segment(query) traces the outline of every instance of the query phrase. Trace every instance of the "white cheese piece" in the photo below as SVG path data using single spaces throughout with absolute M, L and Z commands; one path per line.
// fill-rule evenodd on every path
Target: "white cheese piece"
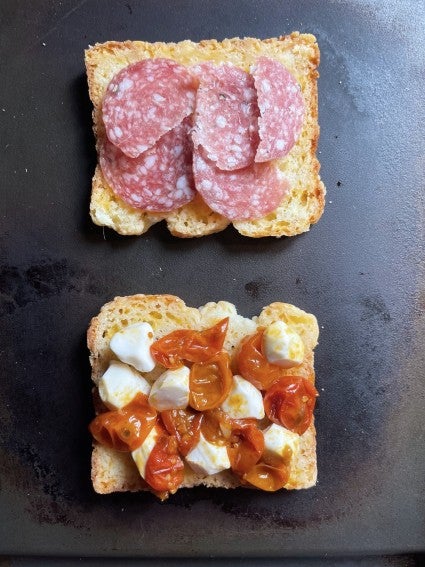
M 155 366 L 155 362 L 151 355 L 150 348 L 153 342 L 154 336 L 152 326 L 144 322 L 131 325 L 114 334 L 110 342 L 110 348 L 121 361 L 125 363 L 130 364 L 140 372 L 149 372 L 153 370 Z
M 230 463 L 226 447 L 213 444 L 207 441 L 200 432 L 200 439 L 196 446 L 190 451 L 186 457 L 186 461 L 197 474 L 204 476 L 216 474 L 226 469 L 230 468 Z
M 131 402 L 138 393 L 148 396 L 151 388 L 149 383 L 132 368 L 128 365 L 118 361 L 112 360 L 109 367 L 100 379 L 98 387 L 100 397 L 107 407 L 113 410 L 119 409 Z
M 236 374 L 233 378 L 233 385 L 228 396 L 224 401 L 221 407 L 232 419 L 239 419 L 248 418 L 263 419 L 265 415 L 262 395 L 258 389 L 248 381 Z
M 149 398 L 149 404 L 159 411 L 174 409 L 183 409 L 187 407 L 189 402 L 189 378 L 190 370 L 185 365 L 177 369 L 166 371 L 153 383 Z
M 305 353 L 305 348 L 302 340 L 299 334 L 282 321 L 276 321 L 267 327 L 263 336 L 263 340 L 264 354 L 269 362 L 284 368 L 288 368 L 300 365 L 303 361 Z
M 292 451 L 293 456 L 297 454 L 299 450 L 299 435 L 277 424 L 273 424 L 263 431 L 265 446 L 265 450 L 282 458 L 285 449 L 288 445 Z
M 132 452 L 132 457 L 136 464 L 140 474 L 144 480 L 145 479 L 146 469 L 146 464 L 160 434 L 160 429 L 156 426 L 154 426 L 140 447 L 139 447 Z

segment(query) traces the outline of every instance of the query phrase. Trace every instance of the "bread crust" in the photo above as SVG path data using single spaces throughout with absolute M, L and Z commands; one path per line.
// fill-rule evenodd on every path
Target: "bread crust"
M 320 164 L 316 156 L 319 133 L 318 118 L 317 83 L 320 52 L 314 35 L 295 32 L 290 35 L 261 40 L 255 38 L 215 40 L 205 40 L 197 43 L 187 40 L 177 43 L 151 43 L 139 41 L 109 42 L 97 44 L 85 51 L 85 55 L 89 92 L 93 105 L 93 129 L 97 140 L 105 135 L 101 110 L 102 100 L 109 82 L 118 71 L 130 64 L 145 58 L 164 57 L 172 59 L 183 65 L 192 65 L 207 60 L 217 63 L 230 62 L 248 71 L 259 56 L 266 56 L 276 59 L 286 66 L 300 84 L 304 99 L 306 111 L 303 128 L 299 139 L 285 159 L 276 160 L 277 166 L 290 182 L 291 190 L 276 210 L 261 219 L 233 222 L 235 229 L 245 236 L 256 238 L 268 236 L 293 236 L 309 230 L 310 226 L 318 221 L 324 210 L 326 190 L 319 174 Z M 101 169 L 97 166 L 93 179 L 90 212 L 94 224 L 110 227 L 122 235 L 141 235 L 156 223 L 164 219 L 169 230 L 174 236 L 184 238 L 199 237 L 221 231 L 229 225 L 230 221 L 209 208 L 199 195 L 190 203 L 170 213 L 162 214 L 153 214 L 130 207 L 114 194 L 102 175 Z
M 89 349 L 93 383 L 97 386 L 100 378 L 107 368 L 114 356 L 109 347 L 110 338 L 114 333 L 128 325 L 143 321 L 151 323 L 156 339 L 176 329 L 203 329 L 211 326 L 225 317 L 229 317 L 229 326 L 224 347 L 231 356 L 235 353 L 242 338 L 254 332 L 257 327 L 269 325 L 272 321 L 281 320 L 292 326 L 300 335 L 303 340 L 306 350 L 305 358 L 301 366 L 283 371 L 289 375 L 301 375 L 314 382 L 314 349 L 318 341 L 319 331 L 316 317 L 290 304 L 275 302 L 264 308 L 259 316 L 249 319 L 238 314 L 234 305 L 228 302 L 208 303 L 198 309 L 188 307 L 180 298 L 170 295 L 139 295 L 124 297 L 118 297 L 103 306 L 99 314 L 92 319 L 87 334 L 87 344 Z M 130 454 L 120 453 L 94 442 L 93 444 L 91 477 L 95 491 L 102 494 L 115 492 L 149 490 L 148 486 L 140 476 Z M 290 478 L 284 488 L 291 489 L 308 488 L 315 485 L 317 476 L 315 421 L 300 438 L 300 450 L 298 456 L 292 461 Z M 201 477 L 186 466 L 182 488 L 189 488 L 199 485 L 210 487 L 235 488 L 242 486 L 238 478 L 228 470 L 212 476 Z M 144 376 L 149 380 L 157 378 L 161 370 L 158 368 Z

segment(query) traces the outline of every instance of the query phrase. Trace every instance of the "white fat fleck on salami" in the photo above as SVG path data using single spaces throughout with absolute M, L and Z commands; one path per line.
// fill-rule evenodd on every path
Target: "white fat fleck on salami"
M 255 158 L 255 162 L 265 162 L 270 160 L 284 157 L 293 147 L 301 132 L 304 116 L 305 106 L 300 87 L 288 70 L 279 62 L 266 57 L 260 57 L 252 71 L 258 96 L 258 103 L 260 111 L 259 126 L 259 134 L 260 140 Z
M 143 60 L 128 66 L 115 75 L 107 87 L 102 106 L 102 113 L 107 135 L 110 141 L 130 157 L 136 157 L 154 145 L 162 136 L 181 123 L 183 119 L 194 112 L 195 98 L 198 81 L 185 67 L 171 60 L 160 58 Z
M 243 168 L 253 163 L 258 143 L 258 121 L 259 111 L 253 77 L 241 69 L 231 64 L 214 65 L 208 62 L 195 66 L 192 71 L 199 77 L 199 86 L 196 97 L 196 105 L 193 135 L 194 146 L 203 146 L 208 158 L 216 163 L 217 167 L 224 170 L 233 170 Z M 234 145 L 236 133 L 239 141 Z
M 245 168 L 232 171 L 225 171 L 220 169 L 204 155 L 202 148 L 194 148 L 193 167 L 195 183 L 195 187 L 212 210 L 222 215 L 231 221 L 261 218 L 277 208 L 289 190 L 289 183 L 283 178 L 273 162 L 265 163 L 254 163 Z
M 174 210 L 186 204 L 192 200 L 195 194 L 192 167 L 192 143 L 190 135 L 191 125 L 191 118 L 186 118 L 181 124 L 160 138 L 154 146 L 136 158 L 131 158 L 126 155 L 105 137 L 100 143 L 99 160 L 104 176 L 114 193 L 131 206 L 152 212 L 165 212 Z

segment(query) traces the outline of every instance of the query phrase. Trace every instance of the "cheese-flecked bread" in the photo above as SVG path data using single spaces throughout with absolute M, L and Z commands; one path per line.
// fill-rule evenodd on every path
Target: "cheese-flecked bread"
M 139 41 L 108 42 L 90 47 L 85 53 L 89 92 L 93 105 L 94 132 L 96 137 L 104 135 L 104 127 L 102 119 L 102 100 L 108 85 L 113 76 L 123 68 L 142 59 L 159 57 L 171 59 L 187 67 L 207 60 L 216 63 L 230 62 L 248 72 L 259 56 L 266 56 L 281 62 L 300 84 L 305 104 L 305 117 L 300 137 L 288 155 L 275 163 L 289 182 L 291 189 L 277 209 L 263 218 L 255 220 L 233 221 L 235 228 L 242 234 L 250 237 L 281 236 L 293 236 L 309 230 L 310 226 L 319 220 L 324 208 L 326 191 L 319 175 L 320 164 L 316 157 L 316 152 L 319 134 L 318 117 L 317 84 L 319 57 L 319 48 L 313 35 L 295 32 L 288 36 L 263 40 L 248 38 L 243 39 L 235 38 L 222 41 L 206 40 L 196 43 L 188 40 L 177 43 L 151 43 Z M 229 220 L 211 210 L 198 194 L 190 203 L 170 213 L 154 214 L 130 207 L 115 195 L 97 166 L 93 179 L 90 212 L 93 222 L 98 225 L 110 227 L 122 235 L 134 235 L 143 234 L 154 224 L 164 219 L 171 233 L 179 237 L 198 237 L 220 231 L 230 224 Z
M 155 340 L 177 329 L 188 329 L 201 330 L 210 327 L 225 317 L 229 317 L 229 325 L 224 346 L 231 356 L 243 338 L 254 333 L 259 326 L 265 327 L 277 320 L 282 320 L 293 328 L 302 338 L 306 353 L 302 365 L 283 371 L 289 375 L 302 376 L 314 381 L 314 357 L 313 350 L 317 343 L 319 331 L 316 317 L 286 303 L 273 303 L 263 309 L 260 315 L 251 319 L 245 318 L 238 314 L 234 305 L 225 301 L 209 303 L 198 309 L 189 307 L 179 298 L 171 295 L 135 295 L 126 297 L 118 297 L 103 306 L 99 315 L 92 319 L 88 332 L 88 344 L 93 381 L 96 386 L 111 361 L 115 357 L 109 347 L 111 337 L 126 326 L 141 322 L 147 322 L 152 326 Z M 136 491 L 148 489 L 129 453 L 121 453 L 101 445 L 94 440 L 92 458 L 92 482 L 96 492 L 103 494 L 119 491 Z M 291 474 L 285 488 L 290 489 L 308 488 L 315 485 L 317 475 L 315 430 L 314 421 L 300 439 L 300 450 L 296 458 L 291 461 Z M 241 485 L 237 477 L 229 471 L 224 471 L 213 476 L 201 477 L 196 474 L 186 465 L 183 487 L 189 488 L 200 484 L 212 487 L 234 488 Z M 150 373 L 144 374 L 145 378 L 152 382 L 162 372 L 157 368 Z

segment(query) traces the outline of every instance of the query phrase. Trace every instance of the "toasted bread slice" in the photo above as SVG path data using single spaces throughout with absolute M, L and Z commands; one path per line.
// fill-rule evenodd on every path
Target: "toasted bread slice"
M 247 71 L 261 55 L 278 60 L 294 75 L 301 87 L 306 109 L 303 128 L 298 141 L 286 157 L 277 161 L 277 165 L 289 181 L 291 189 L 277 209 L 262 219 L 233 222 L 234 226 L 241 234 L 252 237 L 280 236 L 292 236 L 309 230 L 310 226 L 319 220 L 325 205 L 325 188 L 319 176 L 320 165 L 316 155 L 319 132 L 318 119 L 317 84 L 319 57 L 319 48 L 313 35 L 295 32 L 288 36 L 263 40 L 248 38 L 243 39 L 207 40 L 196 43 L 187 40 L 179 43 L 149 43 L 140 41 L 112 42 L 97 44 L 85 51 L 85 57 L 90 97 L 94 106 L 93 116 L 95 137 L 105 136 L 102 118 L 102 100 L 109 82 L 118 71 L 130 64 L 143 59 L 159 57 L 172 59 L 181 64 L 188 66 L 205 61 L 212 61 L 216 63 L 229 62 Z M 132 208 L 115 195 L 105 180 L 98 165 L 93 178 L 90 212 L 94 224 L 110 227 L 122 235 L 134 235 L 143 234 L 154 224 L 164 219 L 171 233 L 179 237 L 198 237 L 221 231 L 229 225 L 229 221 L 209 208 L 199 195 L 190 203 L 172 212 L 158 215 Z
M 199 330 L 210 327 L 225 317 L 229 317 L 229 325 L 224 346 L 231 356 L 244 337 L 255 332 L 258 326 L 267 326 L 274 321 L 281 320 L 292 326 L 302 338 L 306 349 L 305 359 L 300 366 L 286 370 L 287 374 L 300 375 L 314 381 L 314 357 L 313 350 L 317 343 L 319 331 L 317 322 L 315 317 L 291 305 L 283 303 L 274 303 L 264 308 L 259 316 L 249 319 L 237 314 L 235 306 L 225 301 L 209 303 L 198 309 L 187 307 L 183 301 L 177 297 L 169 295 L 136 295 L 127 297 L 118 297 L 102 307 L 100 314 L 92 319 L 88 332 L 88 345 L 92 370 L 92 378 L 96 387 L 114 355 L 109 347 L 111 337 L 117 332 L 127 326 L 142 321 L 148 322 L 153 328 L 155 340 L 177 329 L 192 329 Z M 95 491 L 102 494 L 118 491 L 136 491 L 149 489 L 139 474 L 130 454 L 117 452 L 94 442 L 92 457 L 92 480 Z M 315 429 L 314 421 L 300 439 L 300 452 L 291 464 L 291 474 L 285 489 L 298 489 L 312 487 L 316 482 L 317 473 Z M 189 488 L 200 484 L 212 487 L 234 488 L 241 485 L 237 477 L 227 470 L 212 476 L 202 477 L 195 474 L 190 468 L 186 466 L 183 487 Z M 161 371 L 157 368 L 144 376 L 151 381 L 158 377 Z

